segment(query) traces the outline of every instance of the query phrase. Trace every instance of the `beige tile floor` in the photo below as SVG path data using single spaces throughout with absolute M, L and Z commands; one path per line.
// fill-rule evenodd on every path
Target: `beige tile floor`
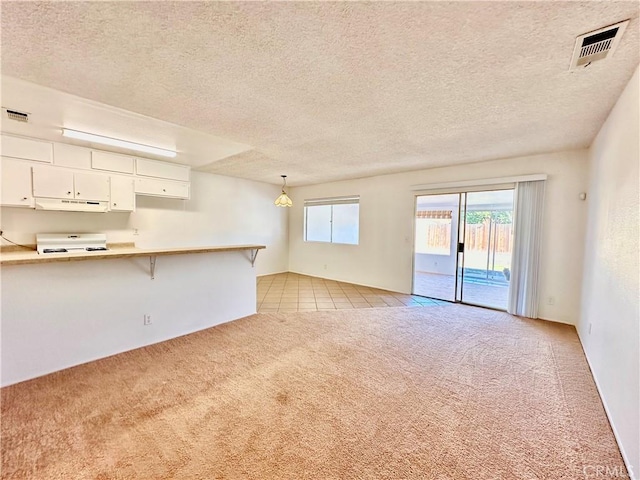
M 437 300 L 351 284 L 291 273 L 284 273 L 259 277 L 257 287 L 257 312 L 283 312 L 336 310 L 360 308 L 385 307 L 422 306 L 448 305 L 450 303 Z

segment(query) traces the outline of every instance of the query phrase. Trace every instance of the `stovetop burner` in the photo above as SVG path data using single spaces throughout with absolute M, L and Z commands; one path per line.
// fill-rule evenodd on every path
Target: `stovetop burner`
M 36 238 L 37 242 L 37 252 L 44 254 L 73 253 L 103 252 L 108 250 L 106 242 L 106 234 L 75 233 L 69 234 L 37 234 Z

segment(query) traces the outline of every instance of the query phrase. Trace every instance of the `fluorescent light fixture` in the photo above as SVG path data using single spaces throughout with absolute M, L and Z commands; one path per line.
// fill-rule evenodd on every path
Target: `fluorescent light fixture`
M 146 153 L 173 158 L 178 154 L 174 151 L 160 148 L 136 143 L 104 136 L 63 128 L 63 133 L 61 134 L 65 137 L 118 147 L 124 148 Z

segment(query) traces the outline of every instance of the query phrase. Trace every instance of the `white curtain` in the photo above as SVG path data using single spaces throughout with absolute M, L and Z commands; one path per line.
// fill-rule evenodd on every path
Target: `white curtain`
M 538 304 L 538 290 L 539 264 L 542 236 L 545 181 L 518 182 L 515 189 L 514 222 L 514 242 L 508 306 L 507 311 L 512 314 L 532 318 L 537 318 Z

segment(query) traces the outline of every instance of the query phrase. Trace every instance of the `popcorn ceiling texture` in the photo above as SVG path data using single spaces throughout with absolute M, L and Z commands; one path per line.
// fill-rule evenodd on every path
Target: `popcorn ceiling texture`
M 354 3 L 290 2 L 2 2 L 2 73 L 253 146 L 255 150 L 211 163 L 202 170 L 278 184 L 280 173 L 288 173 L 291 186 L 589 146 L 639 61 L 638 2 L 486 2 Z M 614 57 L 578 72 L 568 72 L 575 36 L 628 18 L 632 20 Z

